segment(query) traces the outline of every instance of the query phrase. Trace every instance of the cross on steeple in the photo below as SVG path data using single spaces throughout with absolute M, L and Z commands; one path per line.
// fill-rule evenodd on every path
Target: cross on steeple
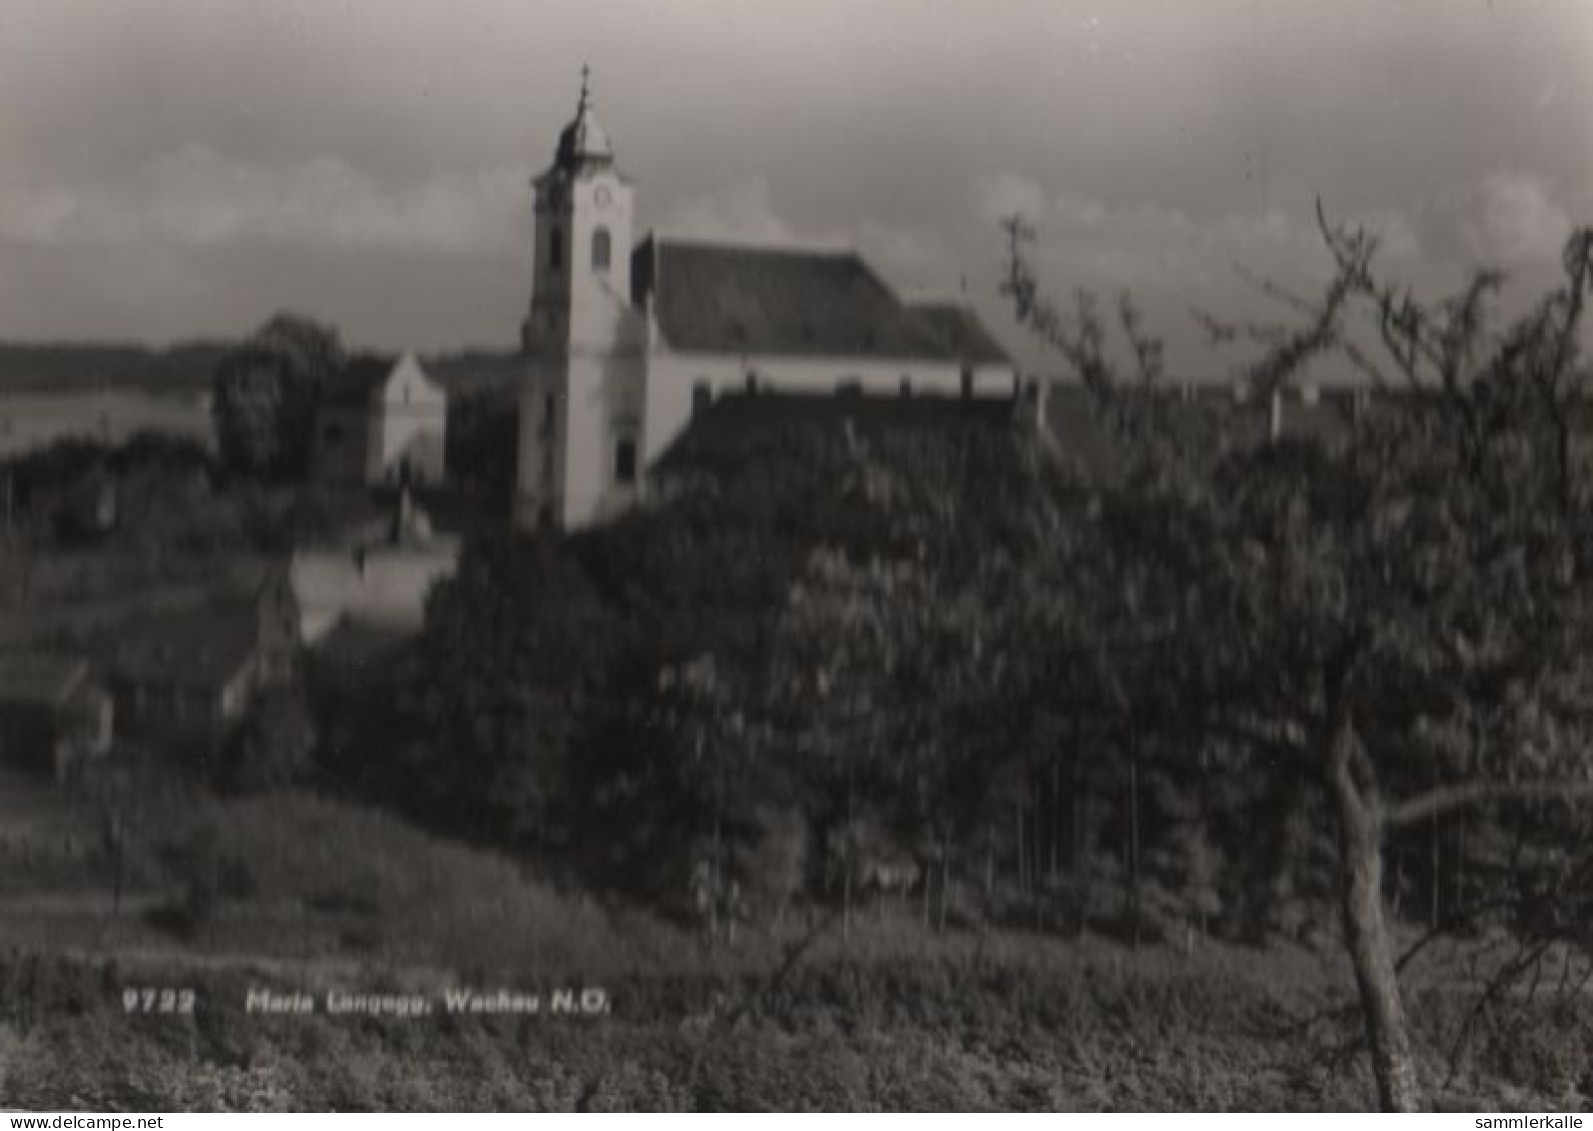
M 581 69 L 581 86 L 580 90 L 578 110 L 584 110 L 588 102 L 589 92 L 589 79 L 590 69 L 588 65 L 583 63 Z

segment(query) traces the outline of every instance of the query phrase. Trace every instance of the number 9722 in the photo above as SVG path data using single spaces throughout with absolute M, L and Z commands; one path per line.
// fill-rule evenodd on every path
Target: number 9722
M 127 987 L 122 990 L 122 1001 L 124 1013 L 193 1014 L 196 994 L 189 988 L 157 987 Z

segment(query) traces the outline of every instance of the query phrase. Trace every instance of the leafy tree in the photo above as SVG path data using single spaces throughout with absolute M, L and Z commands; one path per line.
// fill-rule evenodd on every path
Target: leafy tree
M 304 780 L 312 769 L 317 737 L 314 721 L 302 691 L 296 687 L 269 691 L 251 710 L 249 716 L 230 740 L 219 784 L 225 789 L 240 793 L 251 793 L 288 786 Z
M 495 513 L 506 513 L 512 502 L 516 470 L 519 412 L 516 398 L 501 391 L 459 389 L 450 394 L 448 409 L 446 464 L 449 479 L 475 495 L 483 509 Z
M 299 315 L 280 313 L 268 321 L 243 345 L 225 355 L 217 365 L 214 381 L 213 411 L 221 462 L 230 469 L 248 476 L 282 479 L 301 475 L 308 465 L 316 400 L 320 388 L 344 364 L 344 353 L 336 330 Z

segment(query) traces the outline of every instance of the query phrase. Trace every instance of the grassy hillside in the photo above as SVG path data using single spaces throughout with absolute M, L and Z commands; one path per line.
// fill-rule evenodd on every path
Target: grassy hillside
M 625 915 L 610 915 L 588 897 L 563 897 L 506 856 L 438 839 L 379 811 L 298 793 L 219 801 L 176 783 L 142 783 L 134 800 L 99 802 L 37 788 L 39 802 L 0 806 L 0 941 L 45 952 L 170 954 L 296 965 L 306 977 L 337 976 L 370 964 L 492 973 L 652 969 L 690 951 L 689 940 L 655 922 L 633 931 Z M 117 867 L 103 830 L 109 813 L 120 812 L 124 837 L 120 914 L 113 890 Z
M 352 1018 L 326 1015 L 265 1018 L 243 1012 L 249 986 L 297 986 L 279 975 L 11 956 L 0 963 L 0 1101 L 20 1106 L 359 1110 L 643 1108 L 686 1109 L 1360 1109 L 1372 1099 L 1347 1019 L 1307 1026 L 1304 1019 L 1331 1006 L 1320 969 L 1300 954 L 1124 952 L 1103 944 L 954 938 L 902 954 L 816 955 L 779 981 L 746 973 L 656 971 L 604 980 L 613 1008 L 602 1016 Z M 1577 1088 L 1592 1030 L 1585 1009 L 1522 1007 L 1483 1036 L 1439 1091 L 1441 1106 L 1457 1108 L 1576 1107 L 1587 1101 Z M 198 985 L 200 1002 L 192 1017 L 127 1016 L 120 1001 L 124 985 Z M 1416 998 L 1416 1019 L 1429 1040 L 1428 1072 L 1446 1080 L 1436 1042 L 1463 1012 L 1461 998 L 1432 993 Z M 401 977 L 374 967 L 347 989 L 397 988 Z M 518 989 L 558 983 L 535 978 L 513 982 Z
M 205 803 L 174 793 L 142 814 L 140 861 L 119 917 L 110 916 L 104 859 L 83 843 L 54 866 L 55 891 L 0 897 L 0 1104 L 32 1107 L 437 1109 L 460 1108 L 1361 1108 L 1371 1101 L 1346 972 L 1332 950 L 1128 947 L 1106 940 L 971 929 L 926 935 L 896 903 L 866 909 L 849 940 L 828 920 L 803 916 L 710 950 L 694 934 L 636 910 L 558 891 L 504 856 L 434 838 L 386 814 L 299 794 Z M 1429 1075 L 1450 1107 L 1581 1105 L 1593 1020 L 1583 1001 L 1507 1002 L 1472 1034 L 1449 1077 L 1449 1054 L 1472 997 L 1428 969 L 1411 993 Z M 248 988 L 419 993 L 438 1005 L 426 1018 L 262 1017 L 243 1008 Z M 444 1015 L 439 994 L 456 986 L 532 990 L 601 986 L 610 1008 L 599 1016 L 465 1017 Z M 91 827 L 90 809 L 63 804 L 34 822 L 32 844 L 8 843 L 8 877 L 41 874 L 63 826 Z M 199 999 L 193 1016 L 127 1015 L 121 991 L 147 985 L 195 988 Z M 212 876 L 215 904 L 188 929 L 175 929 L 166 917 L 200 872 Z

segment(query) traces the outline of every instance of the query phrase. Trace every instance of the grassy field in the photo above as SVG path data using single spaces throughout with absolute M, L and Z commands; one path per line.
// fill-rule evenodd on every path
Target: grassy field
M 166 843 L 150 847 L 114 918 L 92 848 L 56 862 L 57 889 L 22 892 L 5 882 L 38 871 L 48 836 L 26 866 L 13 854 L 1 860 L 0 933 L 0 1103 L 11 1106 L 240 1109 L 743 1108 L 1301 1109 L 1365 1107 L 1371 1097 L 1344 965 L 1332 950 L 1148 947 L 1135 951 L 1107 940 L 968 930 L 926 936 L 907 915 L 869 910 L 846 940 L 830 919 L 743 934 L 735 947 L 708 947 L 693 934 L 636 910 L 553 889 L 505 857 L 438 840 L 387 815 L 312 797 L 287 795 L 232 802 L 177 802 L 157 815 Z M 1428 1077 L 1443 1107 L 1584 1106 L 1593 1022 L 1585 1001 L 1515 1002 L 1489 1016 L 1452 1062 L 1449 1054 L 1472 1001 L 1464 987 L 1432 976 L 1409 987 Z M 244 1009 L 250 989 L 418 993 L 436 1008 L 417 1017 L 259 1016 Z M 529 991 L 601 986 L 608 1008 L 594 1015 L 456 1016 L 442 1008 L 442 991 L 458 986 Z M 130 986 L 192 987 L 198 995 L 193 1015 L 125 1013 L 121 991 Z M 183 904 L 198 859 L 219 890 L 207 912 L 179 929 L 161 915 Z M 82 812 L 64 804 L 53 819 L 78 822 Z

